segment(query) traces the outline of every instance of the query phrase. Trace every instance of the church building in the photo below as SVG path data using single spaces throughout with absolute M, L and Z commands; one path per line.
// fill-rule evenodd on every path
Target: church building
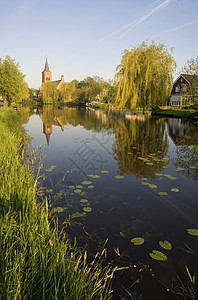
M 56 89 L 59 90 L 60 90 L 61 85 L 64 83 L 65 83 L 64 78 L 64 76 L 62 75 L 60 80 L 52 81 L 52 73 L 49 69 L 49 67 L 48 62 L 46 57 L 45 67 L 43 72 L 42 73 L 42 84 L 48 82 L 52 82 L 56 84 Z

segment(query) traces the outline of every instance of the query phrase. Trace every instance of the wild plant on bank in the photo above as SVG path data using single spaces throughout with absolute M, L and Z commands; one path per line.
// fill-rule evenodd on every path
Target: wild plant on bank
M 87 253 L 80 253 L 75 244 L 72 246 L 64 231 L 58 234 L 58 228 L 56 222 L 51 230 L 48 215 L 48 208 L 47 203 L 41 206 L 37 203 L 36 198 L 37 187 L 34 180 L 33 171 L 28 163 L 24 164 L 23 159 L 27 137 L 17 113 L 9 109 L 0 109 L 0 225 L 0 300 L 27 299 L 58 299 L 79 299 L 110 299 L 112 295 L 110 284 L 111 279 L 113 276 L 113 271 L 110 267 L 102 268 L 100 262 L 102 255 L 97 254 L 93 263 L 87 263 Z

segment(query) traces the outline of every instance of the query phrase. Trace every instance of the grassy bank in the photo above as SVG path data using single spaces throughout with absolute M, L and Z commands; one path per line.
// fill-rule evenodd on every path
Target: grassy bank
M 198 112 L 197 110 L 189 109 L 180 109 L 172 108 L 169 108 L 165 109 L 161 109 L 152 111 L 152 115 L 161 116 L 173 117 L 182 118 L 194 119 L 198 119 Z
M 27 162 L 23 162 L 25 145 L 27 139 L 19 117 L 16 112 L 9 109 L 0 108 L 0 225 L 0 299 L 4 300 L 23 299 L 73 299 L 110 299 L 111 293 L 109 282 L 112 276 L 112 271 L 108 267 L 103 271 L 98 262 L 100 255 L 91 263 L 87 263 L 87 253 L 81 253 L 76 249 L 75 245 L 72 246 L 63 230 L 59 235 L 57 226 L 50 226 L 47 205 L 39 206 L 36 201 L 37 186 L 33 176 L 33 171 Z

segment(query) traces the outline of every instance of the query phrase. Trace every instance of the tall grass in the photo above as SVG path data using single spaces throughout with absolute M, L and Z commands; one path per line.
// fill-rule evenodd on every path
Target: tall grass
M 1 109 L 0 110 L 0 300 L 31 299 L 55 299 L 59 300 L 64 299 L 110 299 L 112 294 L 110 287 L 110 282 L 114 272 L 108 267 L 103 269 L 99 263 L 102 255 L 97 254 L 93 263 L 87 263 L 87 253 L 80 253 L 75 244 L 72 246 L 64 231 L 58 234 L 58 229 L 56 223 L 50 227 L 47 202 L 44 206 L 39 206 L 36 201 L 36 192 L 37 187 L 33 175 L 33 171 L 26 160 L 25 164 L 23 158 L 27 138 L 17 113 L 9 109 Z

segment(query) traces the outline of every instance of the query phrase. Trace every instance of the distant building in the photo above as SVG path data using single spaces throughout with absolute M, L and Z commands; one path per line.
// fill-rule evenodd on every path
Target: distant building
M 198 102 L 198 75 L 182 74 L 174 81 L 173 86 L 171 93 L 170 102 L 170 106 L 188 106 L 195 103 L 196 102 Z
M 42 83 L 51 82 L 56 83 L 56 86 L 57 90 L 60 90 L 61 85 L 64 83 L 65 83 L 64 78 L 64 76 L 62 75 L 60 80 L 52 81 L 52 73 L 49 69 L 48 61 L 46 57 L 45 67 L 43 72 L 42 73 Z

